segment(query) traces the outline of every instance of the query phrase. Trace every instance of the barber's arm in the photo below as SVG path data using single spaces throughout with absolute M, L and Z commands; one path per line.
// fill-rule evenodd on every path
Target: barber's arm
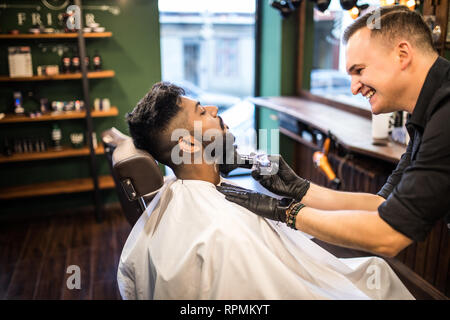
M 279 169 L 276 175 L 261 175 L 256 171 L 252 172 L 252 176 L 264 187 L 270 191 L 278 195 L 293 198 L 309 207 L 325 210 L 375 210 L 385 199 L 377 195 L 366 193 L 342 192 L 318 186 L 300 177 L 294 172 L 280 155 L 269 155 L 270 160 L 279 164 Z
M 298 212 L 294 221 L 296 229 L 303 231 L 321 240 L 337 245 L 371 252 L 379 255 L 392 257 L 396 255 L 404 248 L 413 242 L 412 240 L 390 227 L 385 221 L 381 219 L 376 210 L 372 211 L 354 210 L 329 211 L 306 207 L 302 207 Z M 286 198 L 279 200 L 253 191 L 230 185 L 223 184 L 216 188 L 225 195 L 227 199 L 238 204 L 263 217 L 278 221 L 286 222 L 289 215 L 290 209 L 295 210 L 295 206 L 300 202 L 289 202 Z
M 345 210 L 343 211 L 326 211 L 306 207 L 301 210 L 296 219 L 296 228 L 326 242 L 341 246 L 368 251 L 381 256 L 394 257 L 403 249 L 411 244 L 412 240 L 394 229 L 382 219 L 380 217 L 378 211 Z

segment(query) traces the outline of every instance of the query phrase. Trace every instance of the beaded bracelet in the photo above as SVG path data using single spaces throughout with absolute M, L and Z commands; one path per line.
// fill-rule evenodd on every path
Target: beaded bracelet
M 296 230 L 297 230 L 295 226 L 296 224 L 296 217 L 298 213 L 305 205 L 299 202 L 300 203 L 295 204 L 295 205 L 291 210 L 290 209 L 286 218 L 286 224 L 290 227 Z

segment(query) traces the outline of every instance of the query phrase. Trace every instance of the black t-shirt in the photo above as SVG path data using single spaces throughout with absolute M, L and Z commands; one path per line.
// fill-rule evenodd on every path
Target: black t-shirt
M 378 207 L 379 216 L 396 230 L 416 241 L 423 241 L 437 221 L 447 215 L 450 211 L 450 62 L 440 56 L 430 69 L 420 93 L 417 103 L 411 116 L 406 125 L 409 135 L 411 139 L 396 168 L 378 194 L 387 200 Z

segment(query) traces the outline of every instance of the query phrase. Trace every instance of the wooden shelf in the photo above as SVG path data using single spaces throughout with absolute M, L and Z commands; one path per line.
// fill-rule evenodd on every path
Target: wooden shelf
M 18 77 L 0 76 L 0 82 L 14 82 L 37 81 L 42 81 L 65 80 L 74 80 L 82 78 L 82 73 L 68 73 L 66 74 L 61 74 L 50 76 L 40 76 L 22 77 Z M 112 70 L 103 70 L 97 71 L 88 72 L 88 79 L 107 78 L 111 78 L 115 76 L 115 72 Z
M 9 123 L 33 122 L 46 121 L 64 120 L 71 119 L 81 119 L 86 117 L 86 111 L 68 111 L 57 113 L 53 112 L 48 114 L 45 114 L 39 117 L 33 118 L 23 115 L 6 114 L 4 118 L 0 120 L 0 124 Z M 117 116 L 119 112 L 118 111 L 117 107 L 113 106 L 109 111 L 91 111 L 91 115 L 93 118 L 108 117 Z
M 58 33 L 46 34 L 42 33 L 42 34 L 0 34 L 0 39 L 70 39 L 77 38 L 78 34 L 76 33 Z M 83 33 L 83 38 L 107 38 L 112 37 L 112 32 L 102 32 L 96 33 Z
M 85 147 L 77 149 L 68 146 L 64 146 L 61 150 L 56 150 L 52 148 L 44 152 L 15 153 L 13 155 L 9 156 L 0 155 L 0 164 L 3 163 L 30 161 L 41 160 L 63 158 L 84 156 L 88 156 L 90 153 L 89 147 Z M 96 155 L 104 154 L 104 149 L 101 144 L 95 151 Z
M 76 193 L 81 192 L 93 191 L 94 187 L 92 178 L 83 178 L 79 179 L 65 180 L 39 183 L 28 185 L 9 187 L 0 189 L 0 200 L 5 200 L 41 196 Z M 114 181 L 111 176 L 99 176 L 99 189 L 110 189 L 115 187 Z

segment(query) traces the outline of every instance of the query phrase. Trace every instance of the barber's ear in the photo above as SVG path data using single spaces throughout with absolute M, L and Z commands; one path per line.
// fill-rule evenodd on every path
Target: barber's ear
M 191 136 L 186 136 L 184 137 L 180 137 L 178 141 L 180 148 L 183 152 L 189 153 L 193 153 L 197 152 L 201 150 L 200 146 L 199 146 L 197 141 Z
M 407 68 L 410 64 L 412 60 L 412 56 L 413 54 L 412 49 L 410 43 L 406 41 L 403 41 L 398 44 L 397 49 L 397 56 L 399 60 L 401 70 L 403 70 Z

